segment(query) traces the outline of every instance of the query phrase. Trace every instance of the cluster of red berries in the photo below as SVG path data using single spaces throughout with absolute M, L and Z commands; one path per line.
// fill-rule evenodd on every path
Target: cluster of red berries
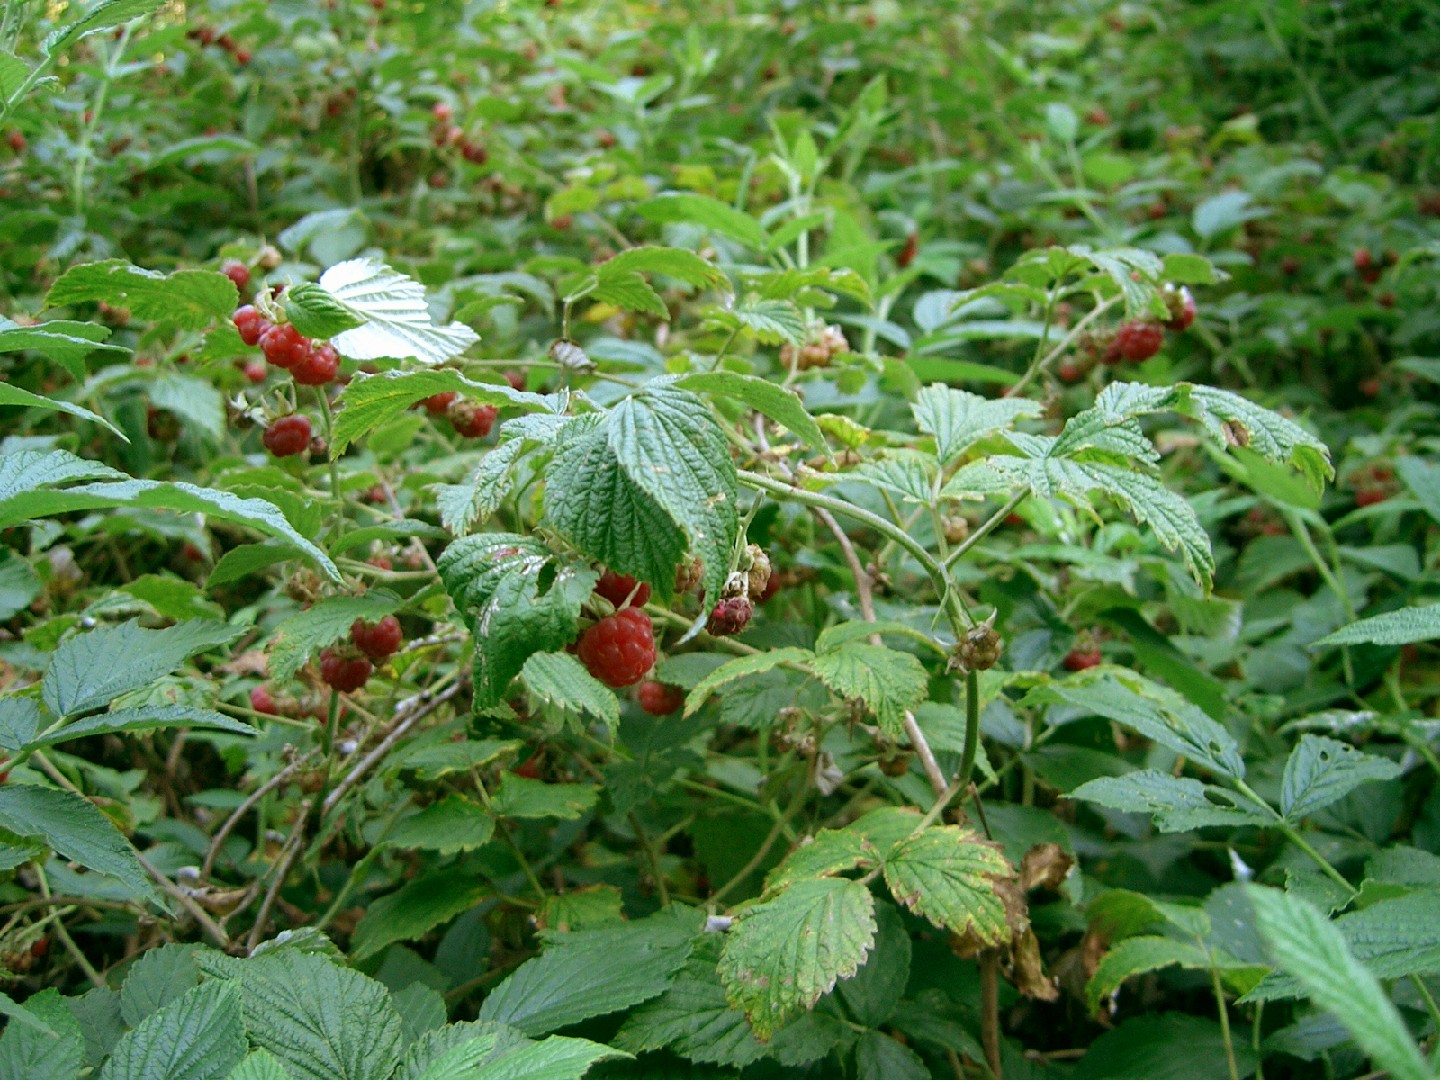
M 288 371 L 298 384 L 313 386 L 323 386 L 335 380 L 339 372 L 340 358 L 338 351 L 327 342 L 318 343 L 304 336 L 290 323 L 273 324 L 252 305 L 244 305 L 231 317 L 243 341 L 248 345 L 259 345 L 270 364 Z
M 1078 645 L 1070 650 L 1063 660 L 1063 665 L 1068 671 L 1075 672 L 1086 670 L 1097 666 L 1101 663 L 1103 658 L 1099 646 L 1093 642 L 1086 644 Z
M 484 145 L 470 140 L 462 127 L 454 123 L 453 108 L 446 102 L 436 102 L 432 107 L 432 115 L 435 121 L 432 131 L 432 139 L 437 147 L 452 146 L 458 148 L 463 158 L 473 164 L 482 165 L 488 161 L 488 151 Z
M 595 593 L 616 608 L 615 612 L 600 619 L 582 633 L 575 647 L 577 655 L 590 674 L 613 689 L 638 683 L 654 665 L 656 654 L 652 620 L 640 607 L 649 599 L 651 586 L 607 569 L 595 587 Z
M 203 48 L 213 44 L 229 54 L 242 66 L 248 65 L 252 58 L 251 50 L 237 45 L 229 33 L 217 33 L 212 27 L 200 26 L 188 30 L 186 36 L 191 40 L 197 41 Z
M 1355 491 L 1354 497 L 1357 508 L 1365 508 L 1386 501 L 1390 496 L 1394 482 L 1394 472 L 1387 464 L 1373 464 L 1349 476 Z
M 479 404 L 459 397 L 457 392 L 442 392 L 424 399 L 420 403 L 432 416 L 448 418 L 456 433 L 465 438 L 484 438 L 490 433 L 498 413 L 496 406 Z
M 1355 250 L 1352 257 L 1352 264 L 1355 271 L 1366 284 L 1373 284 L 1379 280 L 1386 267 L 1395 265 L 1398 261 L 1398 253 L 1392 250 L 1387 250 L 1381 260 L 1377 260 L 1369 248 L 1362 246 Z
M 333 689 L 340 692 L 352 692 L 363 687 L 372 673 L 374 664 L 382 662 L 397 651 L 403 642 L 403 633 L 398 618 L 388 614 L 373 624 L 358 618 L 351 626 L 349 647 L 331 648 L 321 651 L 320 670 L 322 680 Z
M 1126 363 L 1139 364 L 1156 355 L 1163 346 L 1166 331 L 1183 332 L 1193 325 L 1197 312 L 1196 303 L 1187 287 L 1176 289 L 1167 287 L 1164 294 L 1169 316 L 1164 319 L 1138 319 L 1125 321 L 1112 334 L 1088 336 L 1076 356 L 1062 362 L 1055 371 L 1060 381 L 1073 384 L 1082 380 L 1096 362 L 1108 365 Z

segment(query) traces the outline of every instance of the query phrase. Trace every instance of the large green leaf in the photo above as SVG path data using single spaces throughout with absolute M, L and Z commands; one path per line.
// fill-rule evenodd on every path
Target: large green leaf
M 134 898 L 148 901 L 156 899 L 156 894 L 131 845 L 106 816 L 87 800 L 72 792 L 15 783 L 0 785 L 0 827 L 23 837 L 39 837 L 59 855 L 88 869 L 120 879 Z
M 385 842 L 395 847 L 432 850 L 444 855 L 480 848 L 490 841 L 494 832 L 494 815 L 482 806 L 452 793 L 397 823 L 385 837 Z
M 215 271 L 196 269 L 177 270 L 169 275 L 129 265 L 121 259 L 70 267 L 51 287 L 45 301 L 47 307 L 61 307 L 79 303 L 104 301 L 115 306 L 128 308 L 134 316 L 168 328 L 197 331 L 208 329 L 212 324 L 228 319 L 237 306 L 238 291 L 228 277 Z
M 537 539 L 520 535 L 498 533 L 458 538 L 444 551 L 437 562 L 439 573 L 461 616 L 476 639 L 473 670 L 475 708 L 485 708 L 502 701 L 510 683 L 533 653 L 559 651 L 576 638 L 580 605 L 589 596 L 599 576 L 587 566 L 574 560 L 561 560 Z
M 162 6 L 164 0 L 100 0 L 80 17 L 47 35 L 42 45 L 47 56 L 55 56 L 88 35 L 117 27 L 134 19 L 150 14 Z
M 1085 783 L 1070 793 L 1069 798 L 1088 801 L 1120 811 L 1153 814 L 1158 828 L 1165 832 L 1184 832 L 1208 826 L 1263 826 L 1275 823 L 1272 818 L 1222 789 L 1191 778 L 1177 777 L 1154 770 L 1141 770 L 1118 777 L 1102 777 Z
M 1014 872 L 997 845 L 982 839 L 958 826 L 937 826 L 901 841 L 885 856 L 884 877 L 894 899 L 941 927 L 989 946 L 1009 941 L 1012 932 L 1007 923 L 1004 901 L 996 890 L 997 881 L 1012 876 Z
M 1192 970 L 1207 970 L 1210 965 L 1209 955 L 1197 944 L 1160 936 L 1138 936 L 1125 939 L 1113 945 L 1098 964 L 1086 987 L 1087 1004 L 1092 1013 L 1098 1013 L 1102 1003 L 1129 978 L 1175 965 Z
M 0 1039 L 0 1076 L 22 1080 L 76 1080 L 85 1059 L 85 1046 L 80 1025 L 56 990 L 46 989 L 30 997 L 23 1007 L 8 1008 L 4 1011 L 12 1017 Z
M 1372 780 L 1393 779 L 1401 774 L 1400 767 L 1387 759 L 1363 753 L 1344 743 L 1321 736 L 1305 734 L 1292 752 L 1285 766 L 1281 796 L 1281 809 L 1286 818 L 1296 821 L 1342 798 L 1359 786 Z
M 218 712 L 186 705 L 169 706 L 146 706 L 116 710 L 84 717 L 29 743 L 28 747 L 43 747 L 90 735 L 116 733 L 136 733 L 174 727 L 200 727 L 243 735 L 255 735 L 257 730 L 250 726 Z
M 126 1025 L 133 1028 L 154 1012 L 176 1000 L 198 985 L 201 973 L 193 958 L 194 946 L 171 943 L 143 953 L 127 973 L 120 994 L 120 1014 Z
M 479 902 L 488 891 L 484 881 L 471 871 L 451 868 L 437 872 L 425 873 L 402 886 L 399 890 L 368 903 L 363 917 L 356 927 L 351 946 L 352 959 L 358 962 L 376 954 L 393 943 L 418 939 Z
M 937 456 L 942 465 L 948 464 L 975 442 L 997 432 L 1011 428 L 1020 419 L 1038 416 L 1042 410 L 1041 403 L 1024 398 L 987 399 L 972 393 L 937 384 L 922 388 L 911 408 L 919 430 L 935 437 Z
M 0 384 L 0 405 L 16 405 L 48 411 L 59 411 L 76 418 L 101 425 L 125 441 L 129 441 L 128 437 L 108 420 L 101 416 L 71 402 L 41 396 L 10 384 Z M 4 333 L 0 333 L 0 344 L 3 344 Z
M 838 695 L 862 700 L 875 714 L 880 726 L 892 734 L 898 734 L 903 726 L 905 713 L 917 707 L 927 695 L 927 676 L 924 667 L 915 656 L 880 645 L 862 642 L 847 642 L 835 649 L 817 654 L 811 664 L 816 676 Z
M 790 646 L 786 646 L 731 659 L 720 665 L 699 680 L 687 696 L 684 713 L 688 717 L 701 707 L 710 696 L 723 686 L 738 679 L 764 673 L 784 664 L 798 664 L 812 662 L 814 655 L 808 650 Z
M 578 1080 L 587 1073 L 591 1065 L 603 1060 L 628 1056 L 624 1052 L 583 1039 L 554 1036 L 540 1042 L 521 1046 L 486 1063 L 477 1072 L 465 1074 L 455 1080 Z
M 565 820 L 575 820 L 593 808 L 598 800 L 598 789 L 590 784 L 546 782 L 507 772 L 502 777 L 490 807 L 498 816 L 518 818 L 559 818 Z
M 824 435 L 796 394 L 773 382 L 758 377 L 727 371 L 688 373 L 674 383 L 683 389 L 733 398 L 783 426 L 817 450 L 825 450 Z
M 100 1080 L 225 1080 L 246 1055 L 247 1045 L 237 988 L 222 982 L 209 982 L 190 991 L 151 1014 L 120 1039 L 100 1074 Z
M 1410 607 L 1359 620 L 1315 641 L 1312 647 L 1361 644 L 1400 645 L 1432 640 L 1440 638 L 1440 603 L 1424 606 Z
M 575 657 L 565 652 L 534 653 L 522 668 L 521 677 L 529 693 L 551 707 L 569 714 L 592 717 L 601 721 L 613 732 L 619 725 L 619 703 L 615 693 L 593 677 Z
M 274 1055 L 263 1049 L 252 1051 L 233 1071 L 226 1080 L 292 1080 L 292 1076 Z
M 797 882 L 769 900 L 743 911 L 730 928 L 718 968 L 729 1004 L 747 1015 L 757 1036 L 765 1041 L 835 986 L 836 980 L 854 975 L 864 961 L 876 933 L 873 898 L 867 886 L 841 878 L 816 878 Z

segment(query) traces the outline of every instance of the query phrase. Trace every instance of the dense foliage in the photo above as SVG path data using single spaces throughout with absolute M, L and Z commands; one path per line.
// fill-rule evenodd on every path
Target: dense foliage
M 6 1 L 0 27 L 0 925 L 0 1076 L 38 1080 L 498 1080 L 509 1077 L 1179 1078 L 1431 1077 L 1440 1021 L 1440 796 L 1436 792 L 1440 384 L 1440 10 L 1430 3 L 1109 2 L 634 3 Z

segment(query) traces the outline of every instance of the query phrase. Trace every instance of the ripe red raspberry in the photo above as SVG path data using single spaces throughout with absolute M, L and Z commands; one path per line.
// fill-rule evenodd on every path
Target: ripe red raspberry
M 707 632 L 715 636 L 726 636 L 736 634 L 745 628 L 753 614 L 753 606 L 750 600 L 742 595 L 726 599 L 723 599 L 713 608 L 706 625 Z
M 579 658 L 591 674 L 612 688 L 628 686 L 640 681 L 653 665 L 656 657 L 651 618 L 639 608 L 623 609 L 600 620 L 584 632 L 578 643 Z
M 904 269 L 910 266 L 918 252 L 918 235 L 911 231 L 907 236 L 901 250 L 896 257 L 897 268 Z
M 1369 507 L 1385 501 L 1388 497 L 1387 493 L 1384 489 L 1367 487 L 1356 490 L 1355 501 L 1357 508 Z
M 1105 359 L 1116 358 L 1134 363 L 1140 363 L 1157 354 L 1163 345 L 1164 331 L 1160 324 L 1152 321 L 1129 321 L 1119 327 Z
M 309 450 L 312 436 L 310 419 L 306 416 L 297 414 L 276 419 L 266 429 L 262 437 L 263 446 L 276 457 L 284 457 L 298 455 Z
M 1073 361 L 1068 360 L 1060 363 L 1057 368 L 1056 373 L 1060 381 L 1067 384 L 1074 384 L 1080 382 L 1084 377 L 1084 371 L 1080 364 Z
M 522 392 L 526 390 L 527 384 L 527 372 L 523 370 L 514 370 L 505 373 L 505 378 L 508 383 L 514 390 Z
M 278 715 L 279 710 L 267 686 L 262 684 L 253 688 L 249 694 L 250 707 L 255 711 L 267 715 Z
M 242 263 L 233 259 L 224 261 L 220 271 L 230 278 L 240 292 L 244 293 L 249 287 L 251 275 L 249 269 Z
M 257 345 L 265 333 L 272 328 L 272 324 L 253 305 L 244 305 L 234 312 L 232 320 L 245 344 L 251 346 Z
M 446 414 L 450 405 L 459 395 L 455 392 L 442 392 L 423 399 L 420 403 L 431 415 L 442 416 Z
M 467 141 L 461 142 L 461 153 L 465 160 L 478 165 L 484 165 L 488 160 L 489 156 L 488 149 L 482 144 Z
M 322 680 L 328 685 L 339 692 L 352 692 L 361 688 L 366 684 L 373 670 L 371 661 L 363 657 L 357 657 L 331 649 L 325 649 L 321 655 L 320 669 Z
M 350 635 L 352 643 L 362 652 L 373 661 L 383 661 L 398 650 L 403 641 L 403 633 L 398 619 L 393 615 L 386 615 L 375 623 L 368 623 L 358 618 L 351 626 Z
M 24 153 L 28 144 L 26 137 L 23 133 L 17 130 L 13 130 L 7 133 L 7 143 L 14 152 L 18 154 Z
M 1074 672 L 1086 670 L 1099 665 L 1102 661 L 1102 655 L 1099 648 L 1095 646 L 1072 649 L 1063 660 L 1063 666 L 1068 670 Z
M 1373 266 L 1373 255 L 1367 247 L 1359 247 L 1353 254 L 1352 261 L 1354 269 L 1362 274 Z
M 325 385 L 334 380 L 338 371 L 340 359 L 338 352 L 328 343 L 312 345 L 306 350 L 297 350 L 293 354 L 301 357 L 290 369 L 295 381 L 303 385 L 316 386 Z
M 1167 329 L 1178 332 L 1187 330 L 1195 321 L 1197 309 L 1193 296 L 1188 288 L 1183 286 L 1177 290 L 1172 289 L 1166 290 L 1165 299 L 1171 316 L 1164 324 Z
M 641 607 L 647 602 L 651 594 L 650 584 L 637 584 L 636 578 L 626 575 L 621 575 L 607 569 L 596 584 L 594 592 L 618 608 L 625 606 Z
M 642 709 L 647 713 L 654 716 L 667 716 L 677 711 L 683 706 L 685 698 L 684 691 L 678 687 L 654 681 L 644 681 L 637 687 L 636 698 Z
M 296 330 L 293 324 L 286 323 L 273 326 L 262 334 L 259 343 L 268 361 L 275 366 L 288 369 L 305 358 L 309 350 L 309 341 Z
M 480 405 L 468 400 L 461 399 L 452 403 L 447 410 L 447 415 L 456 433 L 466 438 L 483 438 L 489 434 L 498 413 L 496 407 L 488 405 Z
M 244 363 L 242 371 L 247 380 L 253 384 L 265 383 L 268 373 L 268 368 L 265 362 L 261 360 L 255 360 Z
M 1376 397 L 1380 394 L 1382 387 L 1381 380 L 1377 377 L 1372 377 L 1361 381 L 1357 388 L 1362 395 L 1367 398 L 1372 399 Z

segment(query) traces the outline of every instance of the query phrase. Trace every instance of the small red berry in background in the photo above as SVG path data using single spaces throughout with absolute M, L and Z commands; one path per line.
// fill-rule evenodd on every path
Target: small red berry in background
M 318 386 L 325 385 L 334 380 L 338 372 L 340 359 L 338 352 L 328 342 L 318 345 L 312 345 L 291 368 L 291 374 L 295 381 L 303 385 Z
M 1370 377 L 1360 382 L 1357 388 L 1361 395 L 1367 398 L 1373 399 L 1379 395 L 1382 389 L 1380 377 Z
M 1194 322 L 1198 311 L 1193 296 L 1188 288 L 1183 286 L 1177 290 L 1167 290 L 1165 297 L 1171 316 L 1164 324 L 1167 329 L 1174 331 L 1186 331 Z
M 1084 377 L 1084 370 L 1080 364 L 1072 360 L 1060 362 L 1056 370 L 1056 374 L 1061 383 L 1074 384 L 1080 382 Z
M 602 574 L 593 591 L 618 609 L 625 606 L 641 607 L 649 600 L 651 593 L 650 584 L 641 584 L 631 576 L 618 574 L 608 569 Z
M 539 779 L 541 767 L 543 763 L 543 752 L 538 751 L 524 762 L 517 765 L 509 771 L 514 775 L 529 779 Z
M 431 111 L 434 118 L 438 123 L 447 124 L 453 119 L 453 109 L 448 103 L 442 102 L 436 102 L 432 107 Z
M 221 271 L 233 282 L 238 290 L 243 293 L 248 289 L 251 277 L 249 269 L 240 261 L 231 259 L 224 262 L 221 267 Z
M 246 363 L 242 366 L 242 371 L 246 379 L 253 384 L 265 383 L 268 373 L 268 365 L 262 360 L 254 360 Z
M 644 681 L 637 687 L 636 698 L 642 709 L 647 713 L 654 716 L 667 716 L 677 711 L 683 706 L 685 698 L 684 691 L 678 687 L 654 681 Z
M 268 687 L 262 684 L 251 689 L 249 696 L 250 706 L 256 712 L 267 715 L 278 715 L 279 710 Z
M 9 774 L 9 769 L 0 770 L 0 784 L 4 783 L 8 780 Z M 0 766 L 3 766 L 8 760 L 8 758 L 0 755 Z
M 22 153 L 26 150 L 28 143 L 25 135 L 21 132 L 17 130 L 11 130 L 7 135 L 7 142 L 11 149 L 17 154 Z
M 1133 320 L 1122 324 L 1117 330 L 1106 355 L 1107 362 L 1122 360 L 1134 363 L 1140 363 L 1156 355 L 1161 349 L 1164 339 L 1164 329 L 1158 322 Z
M 263 334 L 258 342 L 268 361 L 275 366 L 288 369 L 305 358 L 309 350 L 309 342 L 289 323 L 271 326 Z
M 498 413 L 496 406 L 482 405 L 466 400 L 459 400 L 452 403 L 447 410 L 447 415 L 456 433 L 466 438 L 482 438 L 488 436 Z
M 1063 665 L 1067 670 L 1074 672 L 1082 671 L 1098 666 L 1102 661 L 1102 655 L 1098 646 L 1091 645 L 1086 647 L 1078 647 L 1071 650 L 1064 658 Z
M 459 395 L 455 392 L 442 392 L 423 399 L 420 403 L 431 415 L 440 416 L 445 415 L 450 405 Z
M 590 674 L 612 688 L 628 686 L 640 681 L 653 665 L 656 657 L 651 618 L 639 608 L 627 607 L 598 621 L 584 632 L 578 641 L 578 656 Z
M 781 591 L 780 574 L 772 570 L 764 588 L 758 596 L 754 598 L 757 603 L 766 603 Z
M 515 370 L 505 372 L 505 377 L 508 384 L 515 390 L 521 392 L 525 392 L 527 385 L 527 373 L 523 370 Z
M 234 312 L 232 320 L 245 345 L 254 346 L 260 343 L 261 338 L 273 325 L 253 305 L 244 305 Z
M 340 692 L 352 692 L 361 688 L 366 684 L 373 670 L 373 666 L 370 660 L 363 657 L 352 656 L 333 649 L 325 649 L 321 655 L 320 671 L 322 680 L 333 689 Z
M 1360 247 L 1353 252 L 1352 261 L 1354 269 L 1358 272 L 1363 272 L 1371 268 L 1374 261 L 1371 251 L 1366 247 Z
M 911 231 L 906 238 L 904 244 L 896 258 L 897 268 L 904 269 L 909 267 L 918 253 L 918 235 Z
M 573 216 L 569 214 L 563 214 L 555 217 L 550 223 L 553 228 L 560 231 L 565 231 L 570 229 L 573 224 Z
M 383 661 L 396 652 L 403 642 L 403 630 L 395 615 L 387 615 L 374 623 L 368 623 L 360 619 L 355 620 L 350 629 L 350 637 L 353 644 L 363 653 L 373 661 Z
M 1294 256 L 1285 256 L 1282 260 L 1280 266 L 1282 274 L 1289 276 L 1293 276 L 1299 273 L 1301 266 L 1300 260 Z
M 753 615 L 753 604 L 744 595 L 721 600 L 712 610 L 706 625 L 707 632 L 714 636 L 727 636 L 739 633 L 747 626 Z
M 465 160 L 474 164 L 481 165 L 485 164 L 489 158 L 488 150 L 484 145 L 463 140 L 461 144 L 461 153 Z
M 312 435 L 311 423 L 308 417 L 297 414 L 276 419 L 266 429 L 262 437 L 262 443 L 269 452 L 277 457 L 293 456 L 309 451 Z
M 1385 501 L 1388 497 L 1388 493 L 1383 488 L 1375 487 L 1365 487 L 1358 489 L 1355 493 L 1355 503 L 1358 508 L 1363 508 L 1375 505 Z

